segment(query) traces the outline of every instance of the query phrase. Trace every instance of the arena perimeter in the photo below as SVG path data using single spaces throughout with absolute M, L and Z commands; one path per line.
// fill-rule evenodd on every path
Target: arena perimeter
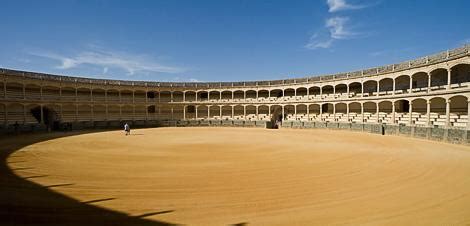
M 131 136 L 124 136 L 123 131 L 97 132 L 80 134 L 62 133 L 24 135 L 0 139 L 0 145 L 9 151 L 7 156 L 2 156 L 6 164 L 0 169 L 2 173 L 0 199 L 2 205 L 11 208 L 0 210 L 1 221 L 8 225 L 8 217 L 18 224 L 43 221 L 48 225 L 65 223 L 69 225 L 165 225 L 174 224 L 197 225 L 457 225 L 470 224 L 470 147 L 397 136 L 389 136 L 333 130 L 277 130 L 234 128 L 156 128 L 133 130 Z

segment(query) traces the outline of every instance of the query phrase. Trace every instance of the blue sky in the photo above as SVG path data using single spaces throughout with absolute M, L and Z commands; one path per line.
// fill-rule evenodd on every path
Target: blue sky
M 76 0 L 39 1 L 3 0 L 1 4 L 0 37 L 0 67 L 79 76 L 133 80 L 170 81 L 226 81 L 278 79 L 310 76 L 356 70 L 399 62 L 470 43 L 470 1 L 464 0 L 312 0 L 308 1 L 226 0 L 172 0 L 160 1 L 142 0 L 138 1 Z

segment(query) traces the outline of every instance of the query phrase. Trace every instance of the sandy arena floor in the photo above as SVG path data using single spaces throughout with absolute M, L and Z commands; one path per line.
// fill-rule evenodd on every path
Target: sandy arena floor
M 329 130 L 278 130 L 231 128 L 159 128 L 134 130 L 132 136 L 124 136 L 121 131 L 104 132 L 65 137 L 33 144 L 11 154 L 7 160 L 9 167 L 13 169 L 15 174 L 77 200 L 95 205 L 136 216 L 178 224 L 197 225 L 227 225 L 245 223 L 249 225 L 429 225 L 470 225 L 470 147 L 461 146 L 408 138 Z M 22 161 L 15 161 L 16 156 L 20 156 Z M 33 175 L 48 175 L 39 178 Z

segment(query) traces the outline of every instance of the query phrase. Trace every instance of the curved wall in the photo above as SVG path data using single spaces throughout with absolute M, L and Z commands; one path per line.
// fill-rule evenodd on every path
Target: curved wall
M 0 124 L 3 130 L 27 130 L 36 128 L 57 127 L 54 123 L 62 125 L 66 123 L 78 127 L 97 127 L 118 126 L 125 120 L 137 125 L 153 125 L 163 122 L 190 124 L 186 121 L 229 121 L 233 125 L 238 123 L 260 125 L 265 121 L 283 121 L 283 126 L 306 125 L 311 122 L 321 123 L 340 124 L 365 124 L 406 125 L 413 127 L 467 130 L 470 126 L 468 118 L 470 89 L 470 46 L 465 46 L 460 48 L 402 63 L 354 72 L 322 76 L 283 80 L 239 82 L 183 83 L 106 80 L 64 76 L 0 69 Z

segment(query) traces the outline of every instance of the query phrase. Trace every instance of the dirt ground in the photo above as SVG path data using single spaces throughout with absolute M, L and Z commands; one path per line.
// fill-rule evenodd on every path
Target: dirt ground
M 87 205 L 92 205 L 152 220 L 186 225 L 231 225 L 235 224 L 264 225 L 470 225 L 470 147 L 435 142 L 409 138 L 343 131 L 321 130 L 277 130 L 234 128 L 157 128 L 133 130 L 131 136 L 124 136 L 122 131 L 92 133 L 49 140 L 27 146 L 9 155 L 6 162 L 16 175 Z M 77 214 L 77 218 L 87 217 Z

